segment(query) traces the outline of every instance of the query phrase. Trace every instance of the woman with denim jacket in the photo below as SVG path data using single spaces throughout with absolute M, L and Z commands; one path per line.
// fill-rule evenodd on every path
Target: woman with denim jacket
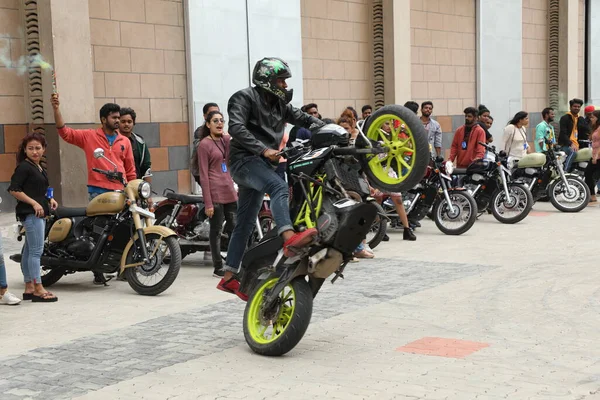
M 22 252 L 21 268 L 24 276 L 25 288 L 23 295 L 23 300 L 31 300 L 35 302 L 54 302 L 58 300 L 56 296 L 44 288 L 41 281 L 41 267 L 40 262 L 44 247 L 45 229 L 45 218 L 48 214 L 50 209 L 55 210 L 58 204 L 53 198 L 47 199 L 47 193 L 49 185 L 46 169 L 40 164 L 46 148 L 46 141 L 43 135 L 36 133 L 30 133 L 23 139 L 17 155 L 18 166 L 11 178 L 11 183 L 7 191 L 18 200 L 16 208 L 17 219 L 24 225 L 26 231 L 25 242 Z

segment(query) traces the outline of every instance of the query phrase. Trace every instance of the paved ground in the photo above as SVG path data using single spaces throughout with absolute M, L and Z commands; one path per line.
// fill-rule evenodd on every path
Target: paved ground
M 377 247 L 377 259 L 349 266 L 345 281 L 326 286 L 316 299 L 312 324 L 297 348 L 282 358 L 264 358 L 251 353 L 243 340 L 242 325 L 243 303 L 214 289 L 217 281 L 210 276 L 212 269 L 197 256 L 185 260 L 180 276 L 168 292 L 153 298 L 136 295 L 125 282 L 117 282 L 106 288 L 91 285 L 92 273 L 69 276 L 51 288 L 61 299 L 55 304 L 26 304 L 0 308 L 0 400 L 33 398 L 126 399 L 258 399 L 275 397 L 289 399 L 574 399 L 583 400 L 600 399 L 600 353 L 598 349 L 600 300 L 597 237 L 600 209 L 590 207 L 575 216 L 554 211 L 548 203 L 538 203 L 527 220 L 514 226 L 502 225 L 486 214 L 468 233 L 460 237 L 445 236 L 427 219 L 415 243 L 401 242 L 401 232 L 391 232 L 392 240 Z M 9 283 L 14 293 L 21 294 L 19 267 L 8 260 Z M 20 247 L 11 239 L 3 238 L 6 256 Z M 11 216 L 1 216 L 0 223 L 6 234 Z

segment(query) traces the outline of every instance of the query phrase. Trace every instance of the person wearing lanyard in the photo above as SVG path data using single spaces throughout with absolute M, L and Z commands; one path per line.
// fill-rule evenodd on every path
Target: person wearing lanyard
M 223 265 L 223 260 L 221 256 L 221 235 L 223 231 L 223 223 L 225 219 L 225 233 L 230 237 L 234 228 L 237 209 L 237 195 L 232 178 L 229 172 L 227 164 L 230 147 L 230 136 L 224 133 L 224 118 L 220 111 L 212 111 L 207 116 L 201 135 L 201 139 L 197 148 L 200 183 L 205 204 L 205 211 L 210 223 L 210 233 L 209 240 L 214 269 L 213 276 L 221 278 L 224 276 Z
M 528 113 L 524 111 L 518 112 L 504 129 L 504 151 L 508 154 L 509 160 L 509 164 L 524 157 L 527 154 L 532 152 L 532 150 L 528 144 L 527 139 L 527 128 L 529 121 Z

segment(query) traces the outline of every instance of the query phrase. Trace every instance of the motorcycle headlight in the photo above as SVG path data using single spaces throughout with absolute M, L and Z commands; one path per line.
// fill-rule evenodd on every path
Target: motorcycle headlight
M 447 174 L 451 176 L 454 171 L 455 168 L 452 162 L 453 161 L 446 161 L 445 166 L 446 175 Z
M 146 199 L 150 198 L 151 194 L 152 194 L 151 187 L 150 183 L 146 182 L 143 182 L 139 185 L 138 190 L 139 195 L 142 199 Z

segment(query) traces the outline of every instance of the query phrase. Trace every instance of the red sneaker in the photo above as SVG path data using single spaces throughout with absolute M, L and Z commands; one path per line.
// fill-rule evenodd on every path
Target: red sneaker
M 238 280 L 232 278 L 226 281 L 223 277 L 217 286 L 217 289 L 229 293 L 234 294 L 244 301 L 248 301 L 248 296 L 245 294 L 239 291 L 240 284 Z
M 299 249 L 304 247 L 310 244 L 314 239 L 317 236 L 318 232 L 316 228 L 311 228 L 304 231 L 296 233 L 289 239 L 285 242 L 283 247 L 284 251 L 284 255 L 287 257 L 291 257 L 295 255 L 294 248 Z

